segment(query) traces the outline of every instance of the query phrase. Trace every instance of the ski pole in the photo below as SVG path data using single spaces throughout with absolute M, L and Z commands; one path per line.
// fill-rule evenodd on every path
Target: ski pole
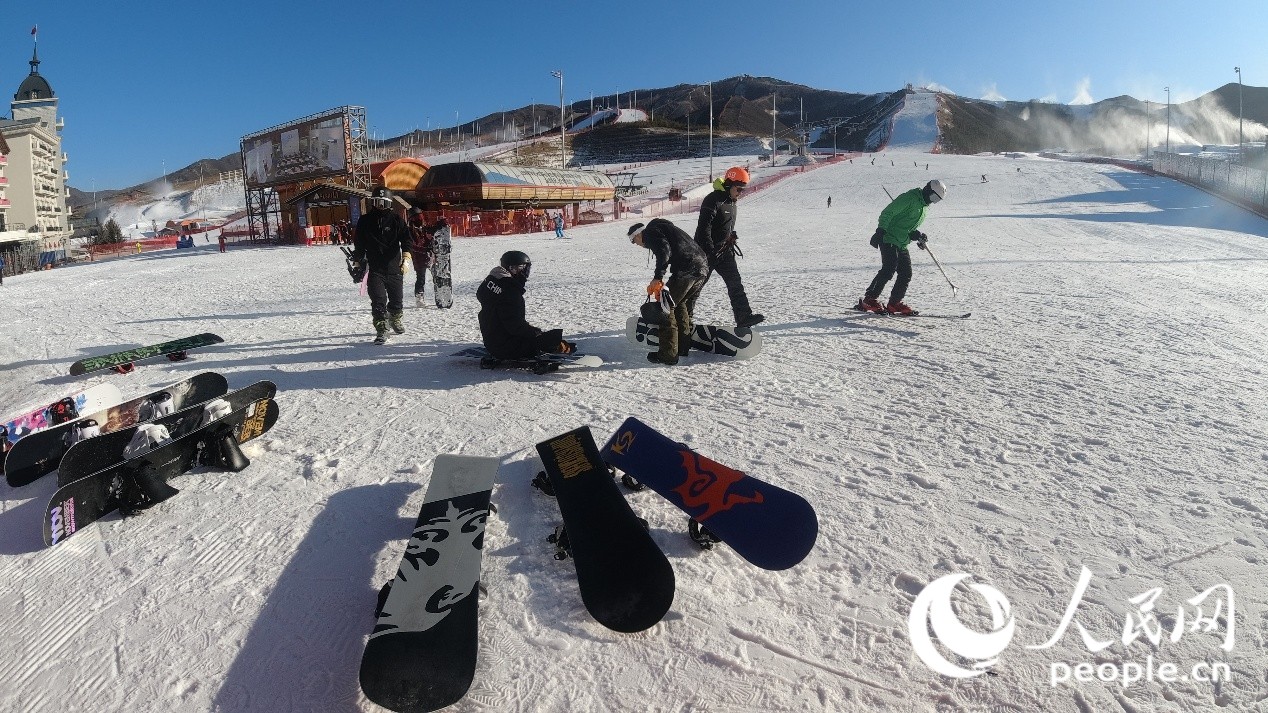
M 889 198 L 891 202 L 893 201 L 893 197 L 892 196 L 887 189 L 882 184 L 882 189 L 886 194 Z
M 957 296 L 956 295 L 957 288 L 947 275 L 934 254 L 931 249 L 927 248 L 927 243 L 924 247 L 925 251 L 929 253 L 935 264 L 952 289 L 953 297 Z

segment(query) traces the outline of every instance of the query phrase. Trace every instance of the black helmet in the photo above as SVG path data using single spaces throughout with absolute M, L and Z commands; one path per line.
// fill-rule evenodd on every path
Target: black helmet
M 376 186 L 371 190 L 370 201 L 372 207 L 383 209 L 389 209 L 392 203 L 393 195 L 391 191 L 383 186 Z
M 527 278 L 531 269 L 531 259 L 527 254 L 521 251 L 508 251 L 502 255 L 500 262 L 501 266 L 513 275 L 521 275 L 525 278 Z

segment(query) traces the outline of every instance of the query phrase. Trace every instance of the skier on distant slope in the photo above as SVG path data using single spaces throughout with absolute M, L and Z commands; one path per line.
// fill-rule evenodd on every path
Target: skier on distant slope
M 710 272 L 716 271 L 724 280 L 737 327 L 750 327 L 764 321 L 764 316 L 753 312 L 744 289 L 735 256 L 742 255 L 737 245 L 738 237 L 734 229 L 737 215 L 736 206 L 738 198 L 749 182 L 749 172 L 741 167 L 732 167 L 725 172 L 720 189 L 715 182 L 715 190 L 703 199 L 700 209 L 697 228 L 694 236 L 695 241 L 704 251 L 708 259 Z
M 399 334 L 404 334 L 402 295 L 403 276 L 411 260 L 410 254 L 412 234 L 405 221 L 391 209 L 393 199 L 390 191 L 384 187 L 375 187 L 370 198 L 371 209 L 358 220 L 353 239 L 354 249 L 350 259 L 368 264 L 367 288 L 371 300 L 372 318 L 376 333 L 375 344 L 385 344 L 388 338 L 389 319 L 392 330 Z
M 573 353 L 577 346 L 562 339 L 563 329 L 542 330 L 526 320 L 525 287 L 531 271 L 531 260 L 525 252 L 509 251 L 502 255 L 499 266 L 494 268 L 477 290 L 477 298 L 481 306 L 478 317 L 483 343 L 493 357 L 506 360 L 531 358 L 541 353 Z
M 902 301 L 913 273 L 908 246 L 914 240 L 923 251 L 928 236 L 917 230 L 926 217 L 927 207 L 945 197 L 946 187 L 942 181 L 936 179 L 928 182 L 923 188 L 914 188 L 899 195 L 883 210 L 878 220 L 878 226 L 869 243 L 881 251 L 882 266 L 855 308 L 862 311 L 908 316 L 917 313 Z M 882 306 L 878 299 L 885 286 L 897 272 L 897 278 L 890 293 L 888 304 Z

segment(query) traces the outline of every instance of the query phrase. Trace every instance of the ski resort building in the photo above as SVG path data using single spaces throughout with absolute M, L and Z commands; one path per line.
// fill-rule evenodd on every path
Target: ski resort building
M 49 83 L 37 70 L 40 63 L 37 52 L 33 51 L 29 73 L 20 84 L 11 104 L 11 118 L 0 118 L 0 139 L 7 149 L 0 157 L 0 250 L 5 253 L 6 271 L 22 271 L 50 264 L 64 255 L 65 240 L 69 233 L 68 188 L 65 167 L 67 156 L 61 150 L 62 120 L 57 117 L 58 101 Z
M 461 162 L 437 165 L 424 175 L 416 191 L 418 200 L 429 206 L 470 205 L 486 209 L 500 209 L 530 207 L 560 208 L 586 201 L 604 201 L 613 199 L 616 190 L 610 178 L 600 172 L 516 166 L 488 163 Z

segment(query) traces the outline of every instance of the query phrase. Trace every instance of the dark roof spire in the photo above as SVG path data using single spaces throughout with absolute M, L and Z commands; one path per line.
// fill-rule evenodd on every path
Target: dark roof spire
M 31 66 L 31 70 L 30 74 L 34 75 L 38 75 L 38 65 L 40 64 L 40 60 L 38 58 L 38 45 L 33 50 L 33 55 L 32 59 L 29 63 Z

